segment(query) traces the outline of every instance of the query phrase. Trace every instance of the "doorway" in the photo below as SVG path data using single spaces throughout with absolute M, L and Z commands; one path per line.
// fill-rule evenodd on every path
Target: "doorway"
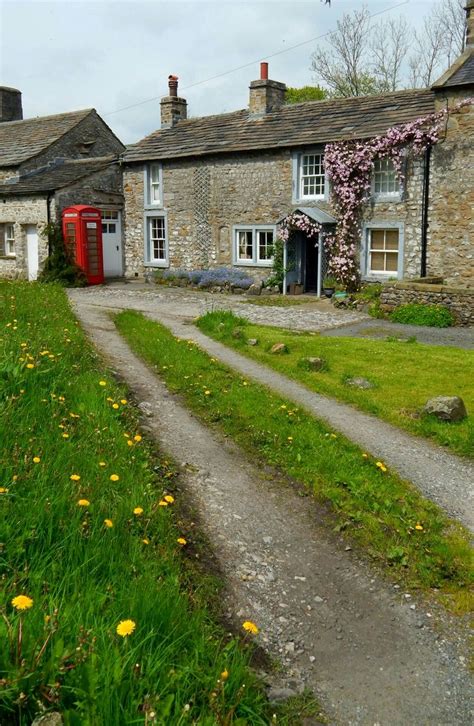
M 33 281 L 37 279 L 38 275 L 39 261 L 38 238 L 37 229 L 35 225 L 27 225 L 26 230 L 27 263 L 28 280 Z
M 304 282 L 304 292 L 317 292 L 318 286 L 318 242 L 313 238 L 311 239 L 305 238 L 305 259 Z
M 102 210 L 102 234 L 103 256 L 104 277 L 119 277 L 123 275 L 122 242 L 120 212 L 115 210 Z

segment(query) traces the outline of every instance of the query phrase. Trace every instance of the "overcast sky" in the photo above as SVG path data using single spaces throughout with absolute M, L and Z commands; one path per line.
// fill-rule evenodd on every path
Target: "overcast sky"
M 247 104 L 249 82 L 259 77 L 259 60 L 269 60 L 271 78 L 295 87 L 311 84 L 310 57 L 317 41 L 306 42 L 334 29 L 343 13 L 361 7 L 363 0 L 332 0 L 330 7 L 320 0 L 308 2 L 269 0 L 254 1 L 160 0 L 0 0 L 0 85 L 16 87 L 23 92 L 24 118 L 93 107 L 99 112 L 124 143 L 133 143 L 159 127 L 159 97 L 167 94 L 167 78 L 170 72 L 179 76 L 179 92 L 188 100 L 188 113 L 196 117 L 244 108 Z M 411 0 L 380 17 L 403 15 L 417 28 L 431 8 L 434 0 Z M 379 13 L 400 3 L 404 0 L 365 0 L 371 13 Z M 158 99 L 117 113 L 112 112 L 154 97 Z M 301 43 L 305 44 L 273 57 L 268 56 Z M 212 80 L 206 80 L 219 74 L 226 74 Z

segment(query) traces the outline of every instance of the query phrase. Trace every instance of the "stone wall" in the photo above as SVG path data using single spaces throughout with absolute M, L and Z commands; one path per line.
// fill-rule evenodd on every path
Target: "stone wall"
M 442 275 L 448 284 L 474 288 L 474 105 L 461 108 L 459 113 L 450 115 L 447 123 L 445 139 L 439 142 L 433 149 L 430 191 L 427 271 L 427 275 Z M 444 93 L 438 93 L 438 107 L 445 107 L 448 101 L 451 107 L 463 99 L 463 94 L 450 92 L 447 98 Z M 472 89 L 464 95 L 472 97 L 474 93 Z
M 275 224 L 295 207 L 292 197 L 292 157 L 289 149 L 275 152 L 230 155 L 189 160 L 166 161 L 163 165 L 164 206 L 160 209 L 156 207 L 157 214 L 166 213 L 168 234 L 170 267 L 188 269 L 217 266 L 229 266 L 233 265 L 232 230 L 234 225 Z M 404 274 L 409 277 L 420 275 L 422 162 L 410 161 L 407 167 L 407 181 L 402 197 L 396 201 L 375 202 L 366 209 L 366 220 L 377 223 L 400 222 L 404 224 L 405 256 Z M 126 260 L 125 276 L 142 276 L 144 271 L 144 164 L 125 166 L 124 174 L 125 215 L 124 219 Z M 244 267 L 256 278 L 268 277 L 271 267 Z M 300 205 L 307 207 L 313 205 L 331 211 L 329 203 L 322 201 L 305 201 Z
M 47 241 L 39 233 L 43 225 L 47 224 L 48 215 L 46 195 L 33 197 L 9 197 L 4 199 L 0 206 L 0 223 L 14 223 L 15 237 L 15 257 L 0 257 L 0 278 L 27 278 L 27 260 L 26 229 L 27 225 L 36 225 L 38 232 L 39 254 L 40 265 L 47 255 Z
M 474 290 L 469 290 L 465 288 L 460 288 L 439 284 L 431 284 L 412 282 L 400 282 L 384 285 L 380 299 L 381 305 L 387 306 L 387 309 L 392 309 L 399 305 L 409 303 L 420 303 L 446 306 L 452 312 L 458 325 L 474 325 Z

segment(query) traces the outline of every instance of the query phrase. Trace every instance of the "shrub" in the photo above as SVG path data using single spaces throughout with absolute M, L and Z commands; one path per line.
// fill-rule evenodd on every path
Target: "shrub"
M 254 281 L 244 271 L 227 268 L 216 268 L 207 270 L 201 271 L 198 286 L 202 288 L 207 288 L 215 286 L 231 286 L 240 287 L 247 290 Z
M 392 313 L 390 317 L 393 322 L 423 326 L 438 327 L 448 327 L 454 324 L 454 318 L 449 309 L 441 305 L 429 305 L 421 303 L 409 303 L 398 306 Z
M 45 261 L 43 268 L 38 277 L 38 281 L 48 283 L 55 282 L 65 286 L 82 287 L 87 285 L 87 279 L 83 270 L 75 263 L 66 247 L 62 233 L 61 225 L 58 223 L 51 223 L 42 227 L 41 236 L 48 238 L 49 255 Z

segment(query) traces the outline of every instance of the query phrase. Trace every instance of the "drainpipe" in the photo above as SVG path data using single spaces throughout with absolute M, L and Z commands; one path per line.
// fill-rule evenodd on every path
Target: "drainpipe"
M 422 202 L 421 242 L 421 278 L 426 277 L 427 268 L 427 249 L 428 219 L 429 196 L 430 188 L 430 173 L 431 151 L 432 147 L 428 146 L 425 152 L 424 159 L 424 174 L 423 179 Z
M 47 225 L 49 226 L 51 223 L 51 210 L 50 205 L 52 196 L 51 192 L 47 192 Z M 50 238 L 49 234 L 48 236 L 48 256 L 51 256 L 52 252 Z

